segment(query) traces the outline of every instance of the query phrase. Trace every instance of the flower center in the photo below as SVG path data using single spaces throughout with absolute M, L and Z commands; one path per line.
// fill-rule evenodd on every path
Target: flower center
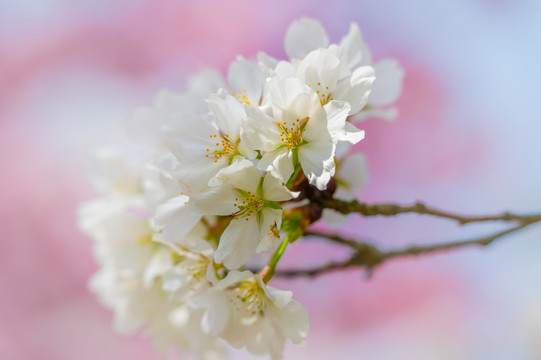
M 237 92 L 232 92 L 232 95 L 238 97 L 236 98 L 240 101 L 239 102 L 249 105 L 253 105 L 249 100 L 246 94 L 246 89 L 244 89 Z
M 227 160 L 239 154 L 238 149 L 238 145 L 240 141 L 240 137 L 234 140 L 227 134 L 223 133 L 220 131 L 219 135 L 213 134 L 208 136 L 215 141 L 213 150 L 211 145 L 211 147 L 206 149 L 207 154 L 205 156 L 208 158 L 214 157 L 214 162 L 217 163 L 219 159 L 225 156 Z
M 143 235 L 139 237 L 137 243 L 141 246 L 145 246 L 154 245 L 155 243 L 152 239 L 152 233 L 150 232 L 148 233 Z
M 258 313 L 262 313 L 265 306 L 265 300 L 266 298 L 263 290 L 256 281 L 242 281 L 234 290 L 235 296 L 240 303 L 239 310 L 243 307 L 245 311 L 250 313 L 254 315 Z
M 261 196 L 252 193 L 248 191 L 246 192 L 242 190 L 238 190 L 239 196 L 235 200 L 234 206 L 239 210 L 231 214 L 235 219 L 244 218 L 248 221 L 250 217 L 255 215 L 263 209 L 264 205 L 264 200 Z
M 285 121 L 281 122 L 275 122 L 276 126 L 280 129 L 280 135 L 282 144 L 287 147 L 288 150 L 299 147 L 303 143 L 303 138 L 302 136 L 305 129 L 307 122 L 311 118 L 307 117 L 303 119 L 297 119 L 289 124 Z
M 188 281 L 193 284 L 194 280 L 196 284 L 203 281 L 206 281 L 206 275 L 208 264 L 207 264 L 202 261 L 198 263 L 191 266 L 185 267 L 188 272 L 192 277 L 192 279 Z
M 312 86 L 312 84 L 308 84 L 309 88 L 310 87 L 315 89 L 321 104 L 323 106 L 334 99 L 330 96 L 333 94 L 329 90 L 328 86 L 324 86 L 319 82 L 318 81 L 317 86 Z

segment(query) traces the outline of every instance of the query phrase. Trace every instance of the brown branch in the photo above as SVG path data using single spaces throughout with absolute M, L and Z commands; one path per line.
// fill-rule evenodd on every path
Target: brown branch
M 403 249 L 384 252 L 372 245 L 343 238 L 339 236 L 320 233 L 310 233 L 310 235 L 315 235 L 324 237 L 338 243 L 351 247 L 354 252 L 350 258 L 340 262 L 329 263 L 322 266 L 310 269 L 298 270 L 277 271 L 277 276 L 288 277 L 307 276 L 311 277 L 337 270 L 352 267 L 366 267 L 370 272 L 376 267 L 391 259 L 402 257 L 424 255 L 437 252 L 471 246 L 488 246 L 498 239 L 534 224 L 540 222 L 541 218 L 529 221 L 522 221 L 519 225 L 491 235 L 476 239 L 455 241 L 437 244 L 427 245 L 415 245 L 407 247 Z
M 322 232 L 316 231 L 308 230 L 304 232 L 303 237 L 312 237 L 323 238 L 341 245 L 348 246 L 355 249 L 360 245 L 364 245 L 364 242 L 359 242 L 359 240 L 347 239 L 341 236 L 334 234 L 330 234 Z
M 316 195 L 310 199 L 324 208 L 332 209 L 343 214 L 357 213 L 366 216 L 393 216 L 406 213 L 413 213 L 427 215 L 454 220 L 458 222 L 462 225 L 475 222 L 500 221 L 513 221 L 521 223 L 529 223 L 541 220 L 541 214 L 535 214 L 521 215 L 505 212 L 500 214 L 485 216 L 471 216 L 458 214 L 429 207 L 420 202 L 410 205 L 401 205 L 392 203 L 369 204 L 360 202 L 356 200 L 351 201 L 347 201 Z
M 341 262 L 331 262 L 324 265 L 323 266 L 310 269 L 300 270 L 280 270 L 276 271 L 276 276 L 283 277 L 291 277 L 306 276 L 311 277 L 337 270 L 343 269 L 352 266 L 350 258 L 346 260 Z

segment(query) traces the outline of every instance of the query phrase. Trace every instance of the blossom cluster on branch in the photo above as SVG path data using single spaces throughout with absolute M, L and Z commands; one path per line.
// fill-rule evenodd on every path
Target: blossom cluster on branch
M 207 359 L 222 358 L 226 344 L 258 354 L 270 354 L 273 359 L 280 359 L 286 339 L 295 344 L 303 344 L 309 329 L 309 317 L 305 308 L 292 298 L 292 292 L 278 289 L 268 285 L 288 244 L 300 238 L 309 226 L 321 218 L 323 207 L 310 199 L 329 198 L 352 200 L 353 191 L 362 187 L 366 178 L 364 157 L 349 151 L 349 146 L 363 140 L 365 133 L 354 124 L 368 117 L 393 118 L 397 110 L 391 106 L 401 92 L 403 71 L 395 60 L 389 59 L 374 63 L 357 25 L 352 24 L 348 33 L 338 44 L 330 44 L 322 25 L 313 19 L 303 18 L 292 23 L 285 37 L 285 48 L 289 60 L 279 60 L 261 52 L 255 62 L 239 56 L 230 66 L 226 78 L 211 69 L 193 76 L 186 92 L 179 94 L 168 91 L 159 91 L 154 100 L 154 106 L 136 109 L 130 123 L 130 132 L 151 144 L 151 157 L 146 163 L 130 161 L 113 152 L 101 151 L 93 163 L 90 179 L 104 196 L 80 206 L 80 225 L 95 241 L 96 256 L 101 267 L 91 280 L 91 288 L 105 305 L 114 310 L 116 329 L 127 332 L 143 329 L 159 350 L 165 353 L 175 347 Z M 268 263 L 255 273 L 245 266 L 257 253 L 271 253 Z M 325 210 L 324 219 L 330 222 L 340 220 L 341 214 Z

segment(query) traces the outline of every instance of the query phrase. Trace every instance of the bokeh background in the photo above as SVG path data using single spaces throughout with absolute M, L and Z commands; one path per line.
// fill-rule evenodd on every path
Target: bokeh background
M 368 137 L 356 147 L 367 155 L 371 176 L 368 185 L 358 196 L 367 201 L 423 201 L 447 209 L 470 213 L 491 213 L 505 210 L 541 212 L 541 125 L 540 121 L 541 47 L 541 2 L 534 0 L 501 0 L 275 1 L 33 0 L 0 0 L 0 359 L 13 360 L 121 359 L 150 360 L 159 358 L 142 334 L 129 337 L 116 334 L 110 327 L 112 317 L 87 290 L 87 280 L 96 269 L 90 240 L 77 230 L 75 212 L 79 203 L 97 196 L 84 179 L 83 158 L 99 145 L 127 145 L 123 127 L 134 106 L 150 104 L 153 94 L 163 87 L 181 91 L 189 74 L 210 64 L 224 71 L 238 53 L 251 58 L 260 50 L 284 58 L 283 37 L 290 22 L 304 14 L 324 23 L 333 41 L 339 41 L 353 21 L 358 22 L 376 58 L 397 57 L 406 70 L 404 92 L 398 103 L 401 115 L 392 123 L 372 119 L 363 124 Z M 397 260 L 378 269 L 369 281 L 361 271 L 348 271 L 310 280 L 278 281 L 276 286 L 292 290 L 311 313 L 312 330 L 305 347 L 287 347 L 285 359 L 404 359 L 541 360 L 541 229 L 538 225 L 484 249 L 470 249 L 415 259 Z M 338 231 L 367 238 L 383 247 L 467 238 L 499 229 L 498 224 L 460 227 L 446 221 L 411 215 L 393 219 L 350 219 Z M 283 267 L 306 266 L 346 256 L 343 251 L 321 242 L 298 242 L 286 254 Z M 238 351 L 231 358 L 252 358 Z

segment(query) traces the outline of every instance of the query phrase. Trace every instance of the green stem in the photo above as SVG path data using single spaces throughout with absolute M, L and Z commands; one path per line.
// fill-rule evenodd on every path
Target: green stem
M 291 237 L 289 233 L 287 233 L 282 241 L 282 242 L 271 258 L 266 266 L 262 270 L 260 274 L 261 277 L 264 282 L 267 283 L 271 280 L 274 275 L 276 271 L 276 267 L 286 249 Z

